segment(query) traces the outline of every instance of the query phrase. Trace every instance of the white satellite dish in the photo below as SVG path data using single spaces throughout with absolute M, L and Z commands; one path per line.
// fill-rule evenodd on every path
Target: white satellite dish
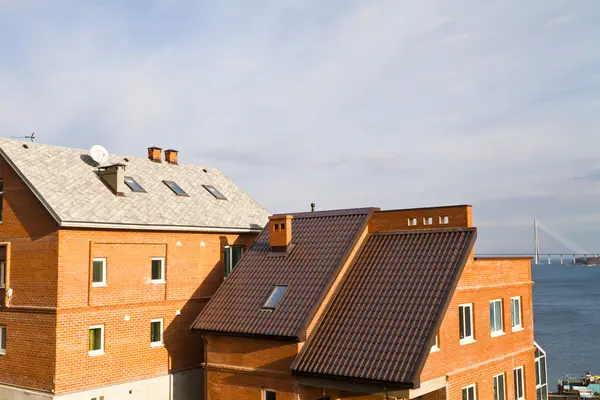
M 108 151 L 102 146 L 98 145 L 93 145 L 90 149 L 89 153 L 90 153 L 91 158 L 100 165 L 104 164 L 108 159 L 109 155 Z

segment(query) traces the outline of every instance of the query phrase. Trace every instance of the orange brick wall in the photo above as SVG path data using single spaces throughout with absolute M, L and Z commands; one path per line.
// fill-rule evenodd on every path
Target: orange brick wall
M 437 207 L 399 210 L 379 211 L 374 213 L 369 222 L 369 232 L 380 232 L 400 230 L 438 229 L 443 228 L 463 228 L 472 226 L 472 210 L 471 206 L 451 206 L 447 207 Z M 409 218 L 417 218 L 417 226 L 411 226 L 408 225 Z M 439 217 L 448 216 L 448 224 L 440 224 Z M 424 225 L 423 218 L 432 217 L 432 225 Z
M 526 358 L 527 363 L 533 365 L 534 343 L 532 300 L 532 283 L 530 279 L 530 261 L 525 259 L 511 260 L 484 260 L 476 259 L 466 265 L 454 295 L 439 330 L 439 345 L 441 351 L 430 353 L 421 374 L 421 383 L 501 356 L 525 350 L 529 351 Z M 473 319 L 475 343 L 459 345 L 459 315 L 458 306 L 465 303 L 473 303 Z M 490 336 L 489 300 L 503 299 L 503 326 L 505 334 L 497 337 Z M 512 332 L 510 299 L 514 296 L 521 296 L 522 318 L 523 331 Z M 478 399 L 492 399 L 493 391 L 484 391 L 486 379 L 492 381 L 494 375 L 483 375 L 481 383 L 474 381 L 462 386 L 472 383 L 478 383 Z M 526 386 L 531 386 L 534 381 L 534 374 L 525 372 Z M 449 393 L 449 399 L 458 399 L 455 394 Z M 497 366 L 491 365 L 491 369 L 496 370 Z M 533 383 L 534 391 L 535 396 L 535 383 Z M 511 393 L 507 399 L 511 399 Z

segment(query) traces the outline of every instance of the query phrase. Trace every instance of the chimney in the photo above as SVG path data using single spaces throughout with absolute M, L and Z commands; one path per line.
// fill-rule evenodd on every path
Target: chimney
M 293 215 L 277 215 L 269 217 L 270 225 L 270 244 L 272 252 L 287 252 L 290 248 L 292 237 L 292 223 Z
M 125 165 L 120 163 L 111 165 L 98 168 L 98 174 L 102 181 L 112 190 L 115 195 L 120 196 L 124 196 L 125 190 Z
M 149 147 L 148 150 L 148 159 L 154 162 L 158 163 L 162 162 L 161 157 L 161 155 L 162 149 L 158 147 Z
M 167 150 L 165 150 L 165 161 L 170 164 L 177 165 L 178 163 L 178 152 L 177 150 L 169 149 Z

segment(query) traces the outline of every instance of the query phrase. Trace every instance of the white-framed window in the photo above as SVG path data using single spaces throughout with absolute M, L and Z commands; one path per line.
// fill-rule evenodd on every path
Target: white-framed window
M 517 331 L 523 329 L 522 324 L 521 297 L 520 296 L 511 298 L 511 309 L 512 327 L 512 331 Z
M 497 375 L 493 377 L 494 383 L 494 387 L 493 385 L 494 393 L 494 400 L 505 400 L 506 398 L 505 383 L 505 377 L 504 373 L 502 373 Z
M 7 332 L 7 327 L 5 326 L 0 326 L 0 355 L 5 355 L 6 353 L 6 344 L 7 338 L 6 340 Z
M 444 225 L 449 224 L 449 217 L 447 216 L 440 216 L 439 219 L 439 224 Z
M 476 384 L 472 384 L 468 386 L 467 386 L 462 389 L 462 400 L 476 400 Z
M 276 400 L 276 393 L 274 390 L 264 389 L 263 388 L 263 393 L 262 400 Z
M 99 286 L 106 286 L 106 258 L 93 258 L 92 267 L 92 286 L 96 287 Z
M 89 344 L 88 353 L 90 356 L 94 356 L 104 354 L 104 325 L 95 325 L 89 327 Z
M 165 281 L 164 273 L 165 265 L 165 257 L 156 257 L 152 258 L 151 265 L 151 283 L 164 283 Z
M 503 312 L 502 301 L 503 300 L 499 299 L 489 301 L 490 311 L 490 331 L 492 337 L 498 336 L 503 334 L 503 321 L 502 314 Z
M 0 180 L 0 225 L 3 221 L 3 180 Z
M 244 246 L 236 245 L 231 246 L 224 246 L 224 277 L 227 278 L 231 273 L 242 257 L 244 250 Z
M 459 318 L 460 340 L 460 344 L 466 344 L 470 343 L 475 342 L 473 328 L 473 304 L 463 304 L 459 306 Z
M 513 370 L 514 378 L 514 386 L 515 400 L 520 400 L 524 399 L 524 377 L 523 366 L 519 366 L 521 367 L 518 367 Z
M 6 282 L 6 262 L 4 261 L 0 261 L 0 288 L 5 288 Z
M 163 346 L 163 319 L 162 318 L 156 319 L 151 320 L 150 331 L 151 347 L 156 347 Z
M 433 223 L 433 217 L 424 217 L 423 220 L 423 224 L 426 225 L 432 225 Z
M 439 334 L 436 334 L 435 338 L 434 343 L 431 348 L 430 351 L 431 352 L 435 352 L 440 351 L 439 342 Z
M 548 400 L 547 378 L 546 363 L 546 354 L 542 348 L 535 342 L 535 361 L 536 383 L 536 396 L 537 400 Z
M 417 218 L 413 217 L 412 218 L 408 218 L 408 226 L 416 226 L 417 224 Z

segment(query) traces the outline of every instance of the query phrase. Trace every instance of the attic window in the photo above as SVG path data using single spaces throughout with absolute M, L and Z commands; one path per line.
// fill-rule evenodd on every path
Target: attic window
M 276 285 L 265 303 L 262 308 L 265 309 L 270 310 L 274 310 L 281 299 L 281 298 L 285 292 L 288 286 L 280 285 Z
M 433 218 L 431 217 L 424 217 L 423 220 L 423 224 L 426 225 L 432 225 L 433 223 Z
M 417 224 L 417 218 L 413 217 L 412 218 L 408 218 L 408 226 L 416 226 Z
M 127 175 L 124 179 L 125 183 L 133 192 L 137 192 L 146 193 L 146 192 L 142 186 L 132 177 L 128 176 Z
M 210 185 L 203 185 L 204 188 L 213 195 L 216 199 L 223 200 L 227 200 L 227 198 L 214 187 Z
M 172 181 L 168 181 L 164 180 L 163 183 L 169 187 L 177 196 L 182 196 L 189 197 L 189 196 L 179 185 Z
M 449 217 L 447 216 L 440 216 L 439 219 L 439 223 L 442 224 L 448 224 L 449 222 Z

